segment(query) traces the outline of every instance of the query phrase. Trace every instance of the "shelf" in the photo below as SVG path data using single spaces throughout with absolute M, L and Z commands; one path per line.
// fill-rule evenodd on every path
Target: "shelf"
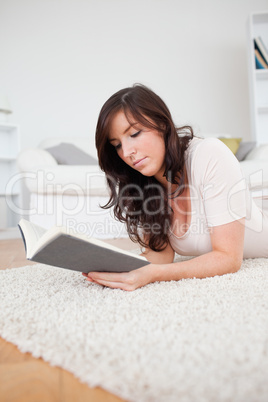
M 250 105 L 251 136 L 251 138 L 258 143 L 268 143 L 268 69 L 256 69 L 254 45 L 254 39 L 260 36 L 266 48 L 268 45 L 268 9 L 267 11 L 250 14 L 248 22 L 248 33 L 247 37 L 248 49 L 249 85 Z
M 14 226 L 19 219 L 20 211 L 17 207 L 21 202 L 21 184 L 19 181 L 11 182 L 12 177 L 18 173 L 18 170 L 16 164 L 17 156 L 20 150 L 20 139 L 19 126 L 11 123 L 4 122 L 0 122 L 0 227 L 3 228 Z
M 255 13 L 252 15 L 252 21 L 254 25 L 257 24 L 267 24 L 268 22 L 268 14 L 265 10 L 265 12 Z
M 17 158 L 16 157 L 0 156 L 0 163 L 1 161 L 4 162 L 9 162 L 16 161 Z
M 10 131 L 17 130 L 18 128 L 18 126 L 13 124 L 8 123 L 0 122 L 0 130 L 3 129 L 6 131 Z
M 9 193 L 1 192 L 0 190 L 0 197 L 13 197 L 18 196 L 21 194 L 18 192 Z
M 268 105 L 264 105 L 257 107 L 257 109 L 258 113 L 267 113 L 268 111 Z
M 268 69 L 256 69 L 255 71 L 256 77 L 258 80 L 267 79 L 268 79 Z

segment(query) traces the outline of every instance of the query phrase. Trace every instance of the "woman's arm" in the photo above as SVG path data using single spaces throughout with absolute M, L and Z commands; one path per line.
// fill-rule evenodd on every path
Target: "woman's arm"
M 212 251 L 206 254 L 193 258 L 190 260 L 179 262 L 171 262 L 170 257 L 175 254 L 169 245 L 166 252 L 156 253 L 150 250 L 146 257 L 146 253 L 143 255 L 152 263 L 136 270 L 124 273 L 106 273 L 92 272 L 88 274 L 88 281 L 95 282 L 113 288 L 118 288 L 131 291 L 150 283 L 157 281 L 164 281 L 179 280 L 185 278 L 202 278 L 231 273 L 238 271 L 241 265 L 243 258 L 244 232 L 244 218 L 224 225 L 218 226 L 213 228 L 211 233 Z M 159 258 L 157 263 L 157 254 Z
M 229 273 L 233 273 L 239 270 L 241 266 L 243 258 L 244 234 L 244 218 L 239 220 L 223 225 L 212 228 L 211 239 L 213 250 L 210 252 L 186 261 L 180 262 L 176 262 L 172 264 L 161 264 L 157 270 L 157 277 L 162 279 L 155 279 L 164 281 L 175 280 L 179 280 L 183 278 L 200 278 L 211 277 L 217 275 L 223 275 Z
M 145 257 L 149 262 L 157 264 L 171 263 L 173 262 L 175 253 L 170 244 L 168 242 L 168 244 L 164 250 L 159 252 L 154 251 L 149 248 L 146 248 L 144 252 L 140 255 Z

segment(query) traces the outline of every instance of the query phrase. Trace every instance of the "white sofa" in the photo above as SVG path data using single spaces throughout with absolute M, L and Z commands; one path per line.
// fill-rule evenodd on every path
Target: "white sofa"
M 268 144 L 263 144 L 253 149 L 240 164 L 245 177 L 247 181 L 253 198 L 260 198 L 258 197 L 268 198 Z
M 87 152 L 96 158 L 96 150 L 89 150 L 89 143 L 87 138 L 54 138 L 43 141 L 38 148 L 26 149 L 19 154 L 17 162 L 20 170 L 24 177 L 24 181 L 29 194 L 29 210 L 26 214 L 32 222 L 48 228 L 54 225 L 63 225 L 85 234 L 99 238 L 109 238 L 128 237 L 123 223 L 114 220 L 110 210 L 104 210 L 99 207 L 105 204 L 109 198 L 105 177 L 98 165 L 59 165 L 55 159 L 46 149 L 64 142 L 73 144 L 82 150 Z M 268 144 L 254 148 L 240 164 L 250 188 L 251 193 L 253 197 L 268 196 Z
M 24 150 L 18 155 L 17 164 L 20 171 L 23 176 L 24 187 L 29 193 L 29 198 L 28 207 L 23 215 L 31 221 L 43 227 L 48 228 L 54 225 L 72 228 L 81 233 L 102 239 L 109 238 L 127 237 L 127 233 L 124 224 L 114 219 L 111 210 L 104 210 L 99 205 L 105 205 L 109 199 L 109 195 L 104 174 L 100 169 L 98 164 L 92 165 L 59 165 L 56 160 L 46 149 L 57 145 L 61 143 L 69 143 L 73 144 L 78 148 L 96 158 L 96 154 L 95 150 L 90 151 L 89 146 L 89 142 L 87 138 L 49 138 L 41 143 L 38 148 L 32 148 Z

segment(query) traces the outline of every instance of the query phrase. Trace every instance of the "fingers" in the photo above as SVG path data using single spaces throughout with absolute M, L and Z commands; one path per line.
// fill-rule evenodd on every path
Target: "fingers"
M 126 290 L 127 285 L 125 283 L 119 282 L 115 282 L 107 281 L 100 279 L 99 279 L 95 281 L 94 282 L 103 286 L 109 287 L 112 288 L 116 288 L 124 290 Z
M 94 283 L 100 284 L 100 285 L 112 288 L 118 288 L 124 290 L 130 291 L 135 290 L 136 287 L 131 279 L 128 274 L 130 274 L 128 272 L 124 273 L 113 273 L 95 272 L 91 272 L 87 274 L 83 274 L 86 278 L 87 281 Z
M 128 272 L 124 273 L 115 273 L 97 272 L 90 272 L 90 273 L 83 275 L 92 280 L 95 281 L 103 280 L 107 282 L 115 282 L 122 283 L 126 281 L 127 279 Z
M 95 283 L 94 282 L 91 278 L 86 278 L 87 281 Z

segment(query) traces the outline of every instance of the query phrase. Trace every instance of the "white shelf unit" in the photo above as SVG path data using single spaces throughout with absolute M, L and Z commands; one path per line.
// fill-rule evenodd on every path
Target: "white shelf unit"
M 18 212 L 21 202 L 21 193 L 19 180 L 13 185 L 8 185 L 13 176 L 17 173 L 16 161 L 20 148 L 20 140 L 19 127 L 16 125 L 0 122 L 0 229 L 3 229 L 16 226 L 20 218 L 20 214 Z
M 255 13 L 250 15 L 248 23 L 248 41 L 249 79 L 251 126 L 251 138 L 256 141 L 258 145 L 268 143 L 268 69 L 260 70 L 256 69 L 254 47 L 254 38 L 260 36 L 262 39 L 266 47 L 268 48 L 268 9 L 267 12 Z

